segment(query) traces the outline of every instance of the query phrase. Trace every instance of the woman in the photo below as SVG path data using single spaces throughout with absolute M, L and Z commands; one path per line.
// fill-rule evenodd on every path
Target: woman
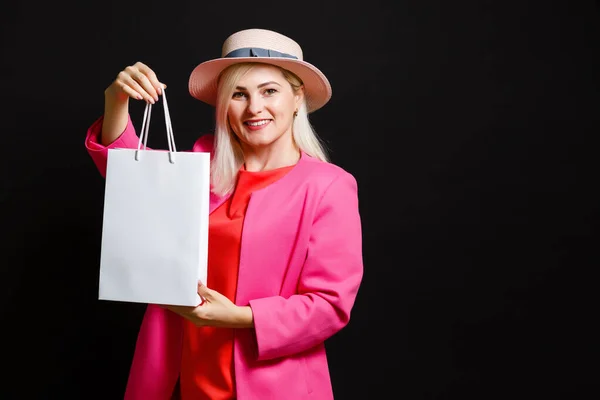
M 348 323 L 363 273 L 361 230 L 356 181 L 351 174 L 329 162 L 319 139 L 309 123 L 308 114 L 324 106 L 331 97 L 330 83 L 320 70 L 303 60 L 301 48 L 296 42 L 276 32 L 260 29 L 248 29 L 233 34 L 223 43 L 222 57 L 199 64 L 191 73 L 188 87 L 192 96 L 216 107 L 216 126 L 214 134 L 203 135 L 195 142 L 192 151 L 211 151 L 211 198 L 209 228 L 208 279 L 197 286 L 204 302 L 196 307 L 148 305 L 141 325 L 124 399 L 307 399 L 333 399 L 324 342 Z M 147 65 L 138 63 L 124 69 L 105 91 L 105 113 L 88 129 L 86 147 L 101 173 L 105 174 L 108 148 L 135 148 L 139 142 L 127 110 L 129 98 L 155 103 L 165 87 Z

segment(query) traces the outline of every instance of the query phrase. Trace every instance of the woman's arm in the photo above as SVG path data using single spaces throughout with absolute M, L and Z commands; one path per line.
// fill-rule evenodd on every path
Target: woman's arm
M 258 350 L 258 359 L 263 360 L 276 358 L 302 352 L 322 343 L 347 325 L 363 275 L 361 220 L 359 214 L 356 178 L 346 172 L 332 182 L 322 197 L 312 224 L 307 256 L 299 278 L 297 294 L 287 298 L 276 296 L 251 300 L 250 305 L 252 310 Z
M 129 113 L 129 98 L 144 100 L 151 103 L 155 103 L 159 95 L 166 86 L 158 81 L 154 72 L 143 63 L 138 62 L 134 65 L 127 67 L 119 73 L 117 77 L 105 91 L 105 105 L 104 114 L 89 127 L 85 140 L 85 145 L 87 150 L 102 176 L 106 175 L 106 169 L 108 150 L 112 148 L 135 148 L 138 144 L 138 139 L 131 121 Z
M 104 117 L 100 141 L 103 146 L 108 146 L 116 140 L 126 128 L 128 120 L 128 112 L 129 98 L 133 98 L 139 100 L 144 100 L 152 104 L 158 101 L 158 97 L 166 85 L 159 82 L 153 70 L 141 62 L 137 62 L 132 66 L 128 66 L 117 75 L 117 77 L 105 91 L 105 104 Z

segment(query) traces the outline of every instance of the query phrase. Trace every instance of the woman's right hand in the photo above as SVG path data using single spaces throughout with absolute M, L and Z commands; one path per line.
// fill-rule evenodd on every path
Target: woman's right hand
M 128 118 L 128 101 L 130 97 L 139 100 L 144 100 L 148 103 L 154 104 L 166 86 L 158 80 L 154 71 L 142 62 L 137 62 L 133 65 L 127 67 L 118 73 L 117 77 L 105 91 L 105 103 L 104 116 L 100 141 L 102 145 L 107 146 L 115 141 L 123 132 L 127 126 Z
M 128 66 L 118 73 L 117 77 L 105 91 L 105 95 L 113 97 L 113 100 L 119 101 L 123 101 L 129 98 L 133 98 L 139 100 L 143 100 L 153 104 L 158 101 L 158 97 L 166 86 L 158 80 L 154 71 L 144 63 L 137 61 L 134 65 Z

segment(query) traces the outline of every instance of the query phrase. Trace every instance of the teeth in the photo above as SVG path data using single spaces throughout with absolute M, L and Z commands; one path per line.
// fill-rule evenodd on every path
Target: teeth
M 263 125 L 269 122 L 269 120 L 260 120 L 262 121 L 251 122 L 247 122 L 248 125 L 253 126 L 258 126 Z

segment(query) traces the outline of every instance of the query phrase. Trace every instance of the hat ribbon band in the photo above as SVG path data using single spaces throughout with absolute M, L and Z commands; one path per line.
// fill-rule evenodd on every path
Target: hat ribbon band
M 277 57 L 297 59 L 297 57 L 292 55 L 276 51 L 276 50 L 252 47 L 253 48 L 242 48 L 234 50 L 223 57 L 227 58 L 231 58 L 254 57 Z

